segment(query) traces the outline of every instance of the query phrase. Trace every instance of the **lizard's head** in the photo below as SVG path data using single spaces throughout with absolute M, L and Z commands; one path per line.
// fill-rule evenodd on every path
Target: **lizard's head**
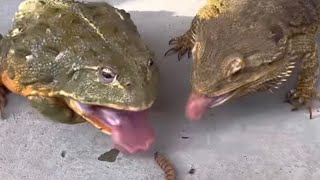
M 186 106 L 186 116 L 190 119 L 196 120 L 201 118 L 208 108 L 218 106 L 231 99 L 237 97 L 250 93 L 262 88 L 262 84 L 270 80 L 283 80 L 285 74 L 289 67 L 284 67 L 287 61 L 282 61 L 286 57 L 287 38 L 281 24 L 263 22 L 257 18 L 253 17 L 230 18 L 224 17 L 219 17 L 205 22 L 199 27 L 199 32 L 195 38 L 195 45 L 193 49 L 192 80 L 191 79 L 192 91 Z

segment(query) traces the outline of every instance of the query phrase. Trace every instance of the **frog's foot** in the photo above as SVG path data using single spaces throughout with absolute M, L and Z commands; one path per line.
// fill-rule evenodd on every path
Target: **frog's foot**
M 309 89 L 306 90 L 308 91 L 303 91 L 295 89 L 289 91 L 286 97 L 286 102 L 290 103 L 293 107 L 291 110 L 294 111 L 296 111 L 303 107 L 307 107 L 309 110 L 310 119 L 314 118 L 313 117 L 312 110 L 313 110 L 312 101 L 315 96 L 315 92 L 313 90 Z M 319 96 L 316 98 L 319 99 Z
M 29 101 L 30 99 L 31 105 L 32 107 L 36 108 L 39 112 L 53 120 L 57 122 L 69 124 L 76 124 L 84 122 L 86 122 L 86 120 L 72 111 L 65 103 L 56 98 L 43 97 L 39 96 L 28 96 Z
M 182 57 L 183 56 L 187 53 L 188 54 L 188 58 L 190 58 L 192 54 L 192 49 L 194 45 L 192 38 L 192 37 L 190 34 L 190 32 L 187 32 L 187 33 L 181 36 L 174 38 L 173 38 L 169 41 L 169 45 L 173 45 L 173 48 L 169 49 L 165 54 L 165 56 L 174 55 L 172 54 L 178 53 L 178 60 L 180 61 Z
M 4 86 L 0 86 L 0 115 L 1 119 L 5 119 L 5 115 L 4 110 L 7 103 L 7 95 L 8 91 Z

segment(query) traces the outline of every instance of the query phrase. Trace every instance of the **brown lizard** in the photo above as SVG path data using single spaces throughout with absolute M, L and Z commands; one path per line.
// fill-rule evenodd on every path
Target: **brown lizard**
M 294 68 L 300 66 L 301 68 L 295 88 L 288 93 L 287 101 L 293 105 L 293 111 L 305 106 L 311 108 L 313 99 L 317 98 L 316 83 L 318 72 L 317 48 L 315 39 L 320 23 L 319 13 L 320 7 L 320 0 L 207 0 L 206 5 L 200 9 L 192 22 L 191 27 L 184 35 L 171 39 L 169 44 L 174 46 L 165 55 L 170 55 L 177 52 L 179 59 L 185 54 L 193 55 L 191 85 L 192 91 L 186 106 L 186 116 L 192 120 L 200 119 L 209 107 L 214 107 L 220 105 L 229 100 L 258 91 L 271 90 L 276 88 L 290 76 Z

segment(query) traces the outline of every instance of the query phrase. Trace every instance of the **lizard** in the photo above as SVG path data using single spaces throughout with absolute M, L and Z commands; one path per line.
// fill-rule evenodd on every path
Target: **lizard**
M 116 8 L 104 2 L 79 2 L 71 0 L 25 0 L 19 6 L 14 18 L 13 23 L 7 34 L 0 40 L 0 105 L 2 114 L 6 100 L 6 90 L 27 98 L 31 105 L 46 117 L 57 122 L 69 124 L 76 124 L 84 122 L 90 123 L 106 134 L 111 135 L 113 146 L 123 152 L 132 153 L 147 150 L 154 141 L 155 137 L 154 131 L 149 122 L 148 113 L 158 94 L 159 72 L 154 60 L 154 55 L 143 41 L 129 13 L 124 10 Z
M 320 0 L 207 0 L 205 5 L 200 9 L 192 20 L 190 29 L 180 36 L 170 39 L 169 44 L 173 47 L 166 52 L 166 56 L 178 53 L 178 60 L 187 53 L 193 57 L 192 63 L 191 90 L 185 109 L 186 117 L 191 120 L 201 120 L 207 110 L 239 97 L 262 91 L 272 91 L 276 89 L 292 75 L 293 70 L 300 68 L 295 87 L 287 93 L 286 99 L 292 106 L 292 110 L 297 110 L 306 107 L 310 109 L 310 118 L 312 118 L 312 109 L 313 100 L 318 98 L 316 87 L 319 68 L 317 46 L 315 38 L 320 24 L 319 14 L 320 10 Z

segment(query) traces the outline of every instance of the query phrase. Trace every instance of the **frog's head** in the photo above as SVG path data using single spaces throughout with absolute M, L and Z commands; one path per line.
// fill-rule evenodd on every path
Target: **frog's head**
M 114 53 L 111 58 L 109 53 L 102 53 L 98 56 L 92 58 L 88 53 L 88 58 L 84 57 L 83 61 L 79 66 L 75 64 L 71 65 L 70 69 L 60 74 L 61 89 L 59 93 L 65 100 L 71 109 L 105 133 L 112 135 L 112 139 L 116 147 L 127 152 L 133 153 L 139 150 L 146 150 L 154 140 L 154 133 L 147 120 L 148 110 L 154 102 L 156 98 L 159 78 L 158 70 L 150 54 L 145 51 L 138 54 L 133 54 L 127 51 L 128 55 Z M 64 53 L 61 57 L 68 54 Z
M 93 14 L 94 21 L 93 24 L 98 24 L 99 29 L 91 31 L 89 25 L 89 31 L 81 30 L 71 30 L 72 35 L 76 32 L 77 37 L 70 37 L 70 42 L 65 39 L 67 49 L 56 57 L 64 58 L 69 56 L 72 60 L 64 66 L 65 71 L 61 77 L 62 87 L 61 94 L 65 96 L 66 101 L 70 108 L 94 125 L 102 130 L 104 133 L 111 134 L 114 145 L 120 150 L 132 153 L 141 150 L 147 150 L 154 140 L 154 131 L 150 126 L 148 120 L 148 111 L 156 99 L 159 80 L 159 73 L 152 54 L 142 40 L 129 14 L 122 10 L 114 9 L 105 3 L 89 3 L 84 5 L 78 4 L 87 14 Z M 71 16 L 71 21 L 75 17 Z M 108 15 L 104 15 L 107 11 Z
M 136 27 L 132 21 L 129 14 L 122 10 L 115 9 L 105 3 L 95 3 L 81 4 L 80 2 L 79 6 L 86 14 L 93 14 L 93 24 L 88 26 L 87 21 L 83 21 L 79 15 L 69 14 L 64 15 L 65 20 L 57 22 L 56 24 L 66 23 L 61 25 L 64 31 L 60 37 L 64 47 L 57 47 L 61 49 L 54 60 L 62 62 L 58 79 L 60 86 L 59 94 L 63 96 L 71 109 L 107 134 L 111 134 L 114 145 L 121 150 L 133 153 L 140 150 L 147 150 L 154 140 L 154 133 L 148 122 L 148 111 L 156 99 L 159 80 L 159 73 L 152 54 L 148 49 L 139 34 Z M 66 28 L 70 22 L 78 22 L 79 27 L 74 27 Z M 96 25 L 97 27 L 91 28 Z
M 290 75 L 292 66 L 289 61 L 290 59 L 287 54 L 287 42 L 288 36 L 281 24 L 264 17 L 263 15 L 238 17 L 225 15 L 223 15 L 203 23 L 199 28 L 199 32 L 196 36 L 195 44 L 193 51 L 192 80 L 191 79 L 192 91 L 186 106 L 186 115 L 189 119 L 196 120 L 201 118 L 208 108 L 220 105 L 234 98 L 262 89 L 267 89 L 272 86 L 276 86 L 283 81 Z M 265 82 L 271 82 L 274 84 L 268 84 Z
M 62 99 L 75 112 L 104 132 L 112 135 L 112 140 L 118 149 L 132 153 L 141 150 L 146 150 L 154 140 L 154 133 L 147 120 L 148 111 L 156 99 L 159 80 L 159 72 L 153 60 L 153 56 L 141 38 L 136 27 L 131 19 L 129 14 L 122 10 L 117 9 L 103 2 L 87 3 L 72 1 L 40 1 L 28 0 L 21 4 L 15 20 L 15 29 L 24 29 L 20 32 L 13 30 L 15 46 L 19 47 L 24 46 L 32 55 L 35 61 L 26 61 L 30 67 L 37 67 L 32 69 L 30 76 L 47 76 L 52 76 L 52 82 L 39 85 L 44 89 L 49 89 L 50 92 L 48 96 Z M 34 92 L 41 95 L 41 88 Z M 31 63 L 38 63 L 37 65 Z

